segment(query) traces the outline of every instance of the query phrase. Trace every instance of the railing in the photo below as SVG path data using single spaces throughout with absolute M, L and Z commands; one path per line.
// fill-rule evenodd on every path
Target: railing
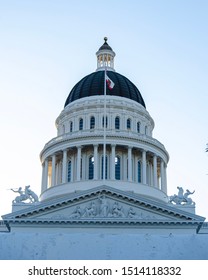
M 160 149 L 165 150 L 165 148 L 163 144 L 156 139 L 151 137 L 144 134 L 139 134 L 135 132 L 123 130 L 117 131 L 111 130 L 107 130 L 106 132 L 106 136 L 109 137 L 122 137 L 135 139 L 136 141 L 140 140 L 142 141 L 146 141 L 151 144 L 155 145 L 160 148 Z M 47 143 L 45 145 L 44 150 L 53 145 L 62 141 L 71 140 L 75 139 L 76 138 L 89 137 L 93 135 L 93 136 L 102 137 L 103 135 L 103 130 L 98 129 L 96 130 L 85 130 L 68 133 L 60 136 L 58 136 L 52 139 Z

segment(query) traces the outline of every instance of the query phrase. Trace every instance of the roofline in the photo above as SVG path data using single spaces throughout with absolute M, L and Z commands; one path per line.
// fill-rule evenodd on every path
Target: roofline
M 175 216 L 177 215 L 182 219 L 188 219 L 192 221 L 204 222 L 205 218 L 201 216 L 187 212 L 177 208 L 172 205 L 167 205 L 164 203 L 147 198 L 142 197 L 136 193 L 132 194 L 104 185 L 98 187 L 77 193 L 68 194 L 63 197 L 47 200 L 49 201 L 44 201 L 35 205 L 31 205 L 31 207 L 8 214 L 2 216 L 3 220 L 7 221 L 15 219 L 21 219 L 24 217 L 30 216 L 34 213 L 42 212 L 46 209 L 50 209 L 66 204 L 71 201 L 76 201 L 76 200 L 84 198 L 88 196 L 94 195 L 94 196 L 100 193 L 104 193 L 106 194 L 110 193 L 115 195 L 115 196 L 119 197 L 119 196 L 133 202 L 137 202 L 138 204 L 148 206 L 146 207 L 157 209 L 163 212 L 166 212 Z

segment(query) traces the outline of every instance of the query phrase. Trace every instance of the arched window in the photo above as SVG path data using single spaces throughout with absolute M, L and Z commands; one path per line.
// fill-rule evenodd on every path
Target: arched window
M 92 156 L 90 156 L 89 161 L 89 176 L 88 177 L 90 180 L 94 178 L 94 157 Z
M 116 180 L 120 180 L 121 179 L 120 164 L 120 157 L 116 156 L 115 159 L 115 178 Z
M 71 121 L 69 125 L 70 127 L 70 132 L 74 131 L 73 130 L 73 122 Z
M 127 120 L 127 129 L 130 130 L 131 128 L 131 119 L 129 117 Z
M 137 122 L 137 132 L 140 133 L 140 122 Z
M 90 129 L 94 129 L 95 127 L 95 118 L 93 115 L 90 119 Z
M 145 126 L 145 135 L 149 134 L 148 133 L 148 128 L 149 127 Z
M 80 118 L 79 123 L 79 130 L 83 130 L 83 120 L 84 119 Z
M 138 182 L 141 183 L 141 161 L 138 161 L 137 170 Z
M 106 129 L 108 125 L 108 119 L 106 115 L 105 121 Z M 102 119 L 102 125 L 104 128 L 104 116 Z
M 68 182 L 71 182 L 71 176 L 72 178 L 71 174 L 72 164 L 70 159 L 68 162 L 68 172 L 67 176 Z
M 105 162 L 105 179 L 107 179 L 107 173 L 108 163 L 108 159 L 106 155 Z M 103 178 L 103 169 L 104 163 L 103 165 L 104 158 L 102 155 L 102 162 L 101 175 L 102 180 Z
M 116 130 L 120 129 L 120 118 L 117 116 L 115 119 L 115 129 L 118 129 Z

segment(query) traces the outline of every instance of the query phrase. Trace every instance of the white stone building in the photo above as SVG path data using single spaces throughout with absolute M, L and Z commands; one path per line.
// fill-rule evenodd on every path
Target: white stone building
M 12 213 L 3 216 L 0 227 L 0 259 L 208 259 L 208 228 L 204 218 L 195 214 L 195 204 L 190 197 L 192 193 L 188 191 L 178 187 L 177 194 L 169 198 L 167 194 L 167 179 L 166 172 L 169 156 L 163 144 L 153 137 L 154 122 L 146 109 L 144 100 L 136 86 L 128 79 L 115 71 L 114 66 L 115 53 L 104 38 L 104 43 L 97 52 L 97 70 L 85 77 L 74 86 L 66 100 L 64 108 L 56 120 L 57 136 L 49 141 L 44 147 L 40 155 L 42 166 L 42 187 L 39 201 L 34 193 L 27 186 L 25 190 L 19 189 L 18 194 L 13 203 Z

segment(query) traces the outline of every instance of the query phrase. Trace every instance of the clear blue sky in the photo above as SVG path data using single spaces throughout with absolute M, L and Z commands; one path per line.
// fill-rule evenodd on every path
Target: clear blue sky
M 56 136 L 55 120 L 63 108 L 66 97 L 76 82 L 96 69 L 96 58 L 95 53 L 102 44 L 104 35 L 109 38 L 109 43 L 116 53 L 115 64 L 116 71 L 128 77 L 139 89 L 146 103 L 147 109 L 155 121 L 154 137 L 164 144 L 170 155 L 168 167 L 168 195 L 176 193 L 176 187 L 180 186 L 196 191 L 192 197 L 196 204 L 197 214 L 208 217 L 208 155 L 205 150 L 208 139 L 208 86 L 208 1 L 176 0 L 172 1 L 160 0 L 103 1 L 67 0 L 6 1 L 0 0 L 0 126 L 1 130 L 0 147 L 0 216 L 11 211 L 11 202 L 15 194 L 6 189 L 29 185 L 40 195 L 41 169 L 39 154 L 46 142 Z

